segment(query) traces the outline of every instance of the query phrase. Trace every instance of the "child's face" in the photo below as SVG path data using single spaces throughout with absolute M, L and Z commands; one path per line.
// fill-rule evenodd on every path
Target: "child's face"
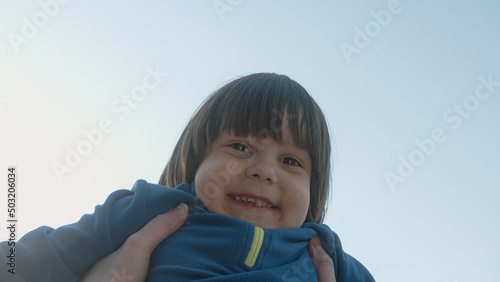
M 307 216 L 310 194 L 311 161 L 309 152 L 302 149 L 295 143 L 289 131 L 285 126 L 283 133 L 283 140 L 282 145 L 271 139 L 258 139 L 252 136 L 240 137 L 225 131 L 213 142 L 210 151 L 201 164 L 195 175 L 195 186 L 197 195 L 210 212 L 234 217 L 264 228 L 297 228 L 301 226 Z

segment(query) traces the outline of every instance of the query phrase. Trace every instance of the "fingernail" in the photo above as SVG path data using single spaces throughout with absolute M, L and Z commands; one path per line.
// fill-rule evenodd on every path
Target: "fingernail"
M 184 203 L 182 203 L 178 205 L 173 211 L 175 213 L 182 217 L 183 217 L 187 216 L 188 212 L 188 208 L 186 204 Z

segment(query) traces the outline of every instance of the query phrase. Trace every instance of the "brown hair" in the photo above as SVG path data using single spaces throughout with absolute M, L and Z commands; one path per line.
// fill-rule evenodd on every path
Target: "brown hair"
M 300 147 L 309 151 L 312 163 L 309 207 L 305 222 L 322 223 L 326 210 L 330 184 L 330 141 L 327 123 L 321 110 L 313 99 L 302 86 L 287 76 L 270 73 L 257 73 L 236 79 L 225 85 L 208 97 L 195 113 L 184 130 L 165 169 L 158 183 L 170 187 L 174 187 L 184 182 L 193 182 L 197 170 L 210 148 L 213 141 L 224 131 L 230 130 L 237 135 L 244 136 L 271 137 L 279 143 L 282 139 L 282 126 L 287 124 L 295 141 Z

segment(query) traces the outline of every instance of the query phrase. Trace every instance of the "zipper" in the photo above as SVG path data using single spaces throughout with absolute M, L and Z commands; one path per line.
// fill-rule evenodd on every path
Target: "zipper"
M 247 257 L 245 261 L 245 264 L 250 267 L 253 267 L 259 254 L 263 242 L 264 236 L 264 231 L 261 227 L 255 226 L 255 228 L 253 240 L 250 250 Z

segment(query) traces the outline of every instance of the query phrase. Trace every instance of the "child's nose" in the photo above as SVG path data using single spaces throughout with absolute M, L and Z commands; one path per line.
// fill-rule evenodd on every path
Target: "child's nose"
M 275 168 L 275 166 L 270 158 L 264 157 L 260 157 L 262 158 L 257 158 L 252 161 L 246 172 L 247 177 L 252 178 L 272 184 L 272 183 L 276 183 L 277 179 Z

